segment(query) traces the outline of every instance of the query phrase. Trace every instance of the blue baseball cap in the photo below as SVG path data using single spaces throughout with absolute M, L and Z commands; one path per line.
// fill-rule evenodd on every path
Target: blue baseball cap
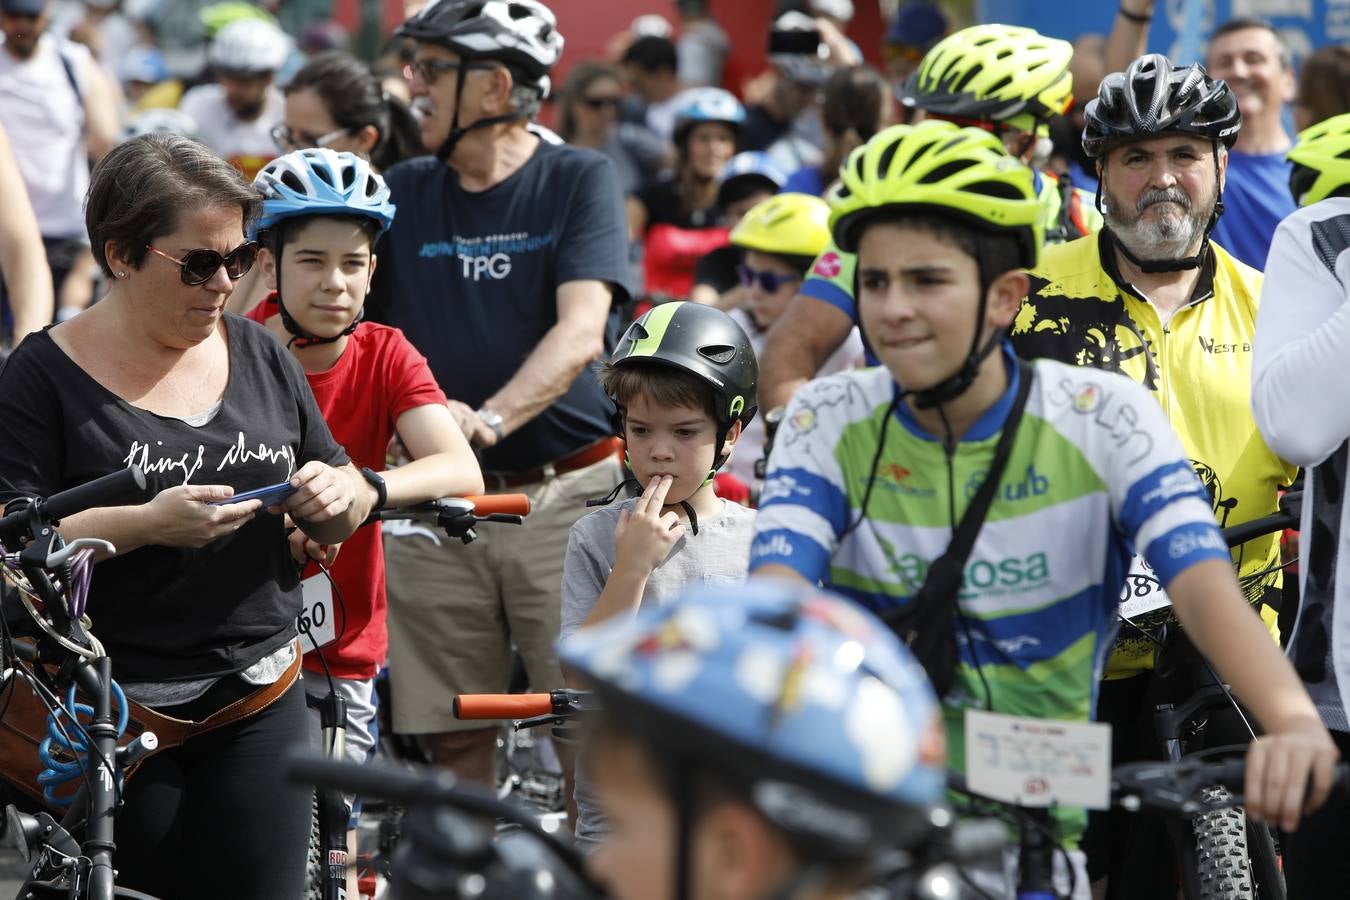
M 947 32 L 949 23 L 943 11 L 935 4 L 921 1 L 907 3 L 899 9 L 886 34 L 886 43 L 894 45 L 915 47 L 927 50 L 939 41 Z

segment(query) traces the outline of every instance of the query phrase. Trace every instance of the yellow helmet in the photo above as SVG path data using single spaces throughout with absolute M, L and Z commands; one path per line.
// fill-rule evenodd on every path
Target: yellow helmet
M 905 102 L 939 116 L 1005 123 L 1030 130 L 1041 120 L 1067 112 L 1072 102 L 1072 78 L 1069 67 L 1073 52 L 1071 43 L 1043 36 L 1029 28 L 987 23 L 963 29 L 942 40 L 927 53 L 904 87 Z M 1010 123 L 1009 120 L 1026 116 L 1024 121 Z
M 1021 250 L 1019 264 L 1026 269 L 1035 265 L 1044 234 L 1031 170 L 1007 154 L 1000 140 L 990 132 L 939 120 L 927 120 L 914 125 L 897 125 L 883 130 L 864 145 L 855 149 L 840 169 L 840 181 L 827 195 L 831 208 L 830 223 L 836 245 L 848 252 L 856 252 L 862 224 L 882 211 L 908 209 L 924 210 L 949 216 L 977 229 L 990 232 L 1008 230 L 1016 236 Z
M 783 193 L 771 197 L 753 206 L 730 233 L 730 241 L 734 246 L 766 253 L 814 258 L 826 248 L 830 238 L 830 206 L 819 197 L 800 193 Z
M 1299 206 L 1308 206 L 1350 186 L 1350 113 L 1344 113 L 1313 125 L 1299 134 L 1297 142 L 1287 153 L 1286 159 L 1293 164 L 1290 176 L 1290 190 Z

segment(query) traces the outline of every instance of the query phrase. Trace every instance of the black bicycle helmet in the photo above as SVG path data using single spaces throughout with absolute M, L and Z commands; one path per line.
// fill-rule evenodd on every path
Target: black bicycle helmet
M 703 380 L 712 388 L 719 427 L 718 443 L 714 471 L 725 463 L 724 444 L 733 422 L 749 425 L 757 410 L 758 363 L 750 340 L 738 324 L 725 313 L 713 307 L 691 302 L 673 302 L 656 306 L 630 325 L 610 359 L 614 367 L 654 362 L 681 370 Z
M 1177 68 L 1163 54 L 1146 54 L 1133 61 L 1123 73 L 1111 73 L 1101 83 L 1098 96 L 1086 105 L 1082 147 L 1089 157 L 1102 160 L 1110 149 L 1123 143 L 1170 134 L 1184 134 L 1208 140 L 1213 144 L 1216 187 L 1216 201 L 1196 255 L 1177 259 L 1140 259 L 1108 226 L 1106 230 L 1121 252 L 1142 271 L 1152 273 L 1198 269 L 1202 264 L 1213 228 L 1224 211 L 1219 164 L 1219 144 L 1232 148 L 1243 125 L 1236 97 L 1223 80 L 1215 80 L 1198 64 Z M 1097 209 L 1102 211 L 1102 186 L 1099 182 L 1096 198 Z
M 1123 73 L 1112 73 L 1101 82 L 1098 95 L 1085 108 L 1085 125 L 1082 137 L 1083 149 L 1089 157 L 1098 158 L 1120 143 L 1171 133 L 1189 134 L 1231 147 L 1236 142 L 1242 121 L 1235 96 L 1223 80 L 1215 80 L 1198 64 L 1177 68 L 1163 54 L 1147 54 L 1133 61 Z

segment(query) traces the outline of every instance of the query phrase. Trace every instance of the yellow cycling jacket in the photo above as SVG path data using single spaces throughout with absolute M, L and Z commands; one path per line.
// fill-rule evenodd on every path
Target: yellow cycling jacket
M 1222 528 L 1273 513 L 1277 507 L 1277 488 L 1291 483 L 1297 469 L 1281 460 L 1265 443 L 1254 422 L 1250 402 L 1252 344 L 1262 276 L 1213 243 L 1189 304 L 1178 310 L 1164 328 L 1157 310 L 1121 277 L 1109 250 L 1111 240 L 1105 232 L 1044 249 L 1038 267 L 1031 273 L 1031 288 L 1015 321 L 1012 336 L 1018 354 L 1027 358 L 1043 357 L 1125 374 L 1149 388 L 1160 403 L 1212 498 L 1215 514 Z M 1250 542 L 1233 551 L 1243 591 L 1252 604 L 1262 604 L 1261 615 L 1277 638 L 1276 616 L 1281 586 L 1278 538 L 1273 534 Z M 1132 675 L 1152 667 L 1154 643 L 1134 628 L 1124 625 L 1105 674 L 1108 679 Z M 1136 586 L 1127 578 L 1126 593 Z M 1165 610 L 1151 621 L 1167 617 Z

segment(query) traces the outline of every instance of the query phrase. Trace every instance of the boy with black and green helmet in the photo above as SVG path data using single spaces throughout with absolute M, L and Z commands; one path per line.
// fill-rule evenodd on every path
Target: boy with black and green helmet
M 601 384 L 617 406 L 615 428 L 627 443 L 626 461 L 642 495 L 609 504 L 575 523 L 569 537 L 562 583 L 562 638 L 580 628 L 618 617 L 634 617 L 640 608 L 664 604 L 691 584 L 728 584 L 745 579 L 754 511 L 716 496 L 712 478 L 732 454 L 742 430 L 756 413 L 758 365 L 748 337 L 726 313 L 697 303 L 679 302 L 659 305 L 633 323 L 600 373 Z M 604 821 L 590 799 L 583 758 L 577 775 L 578 843 L 589 850 L 603 831 Z

